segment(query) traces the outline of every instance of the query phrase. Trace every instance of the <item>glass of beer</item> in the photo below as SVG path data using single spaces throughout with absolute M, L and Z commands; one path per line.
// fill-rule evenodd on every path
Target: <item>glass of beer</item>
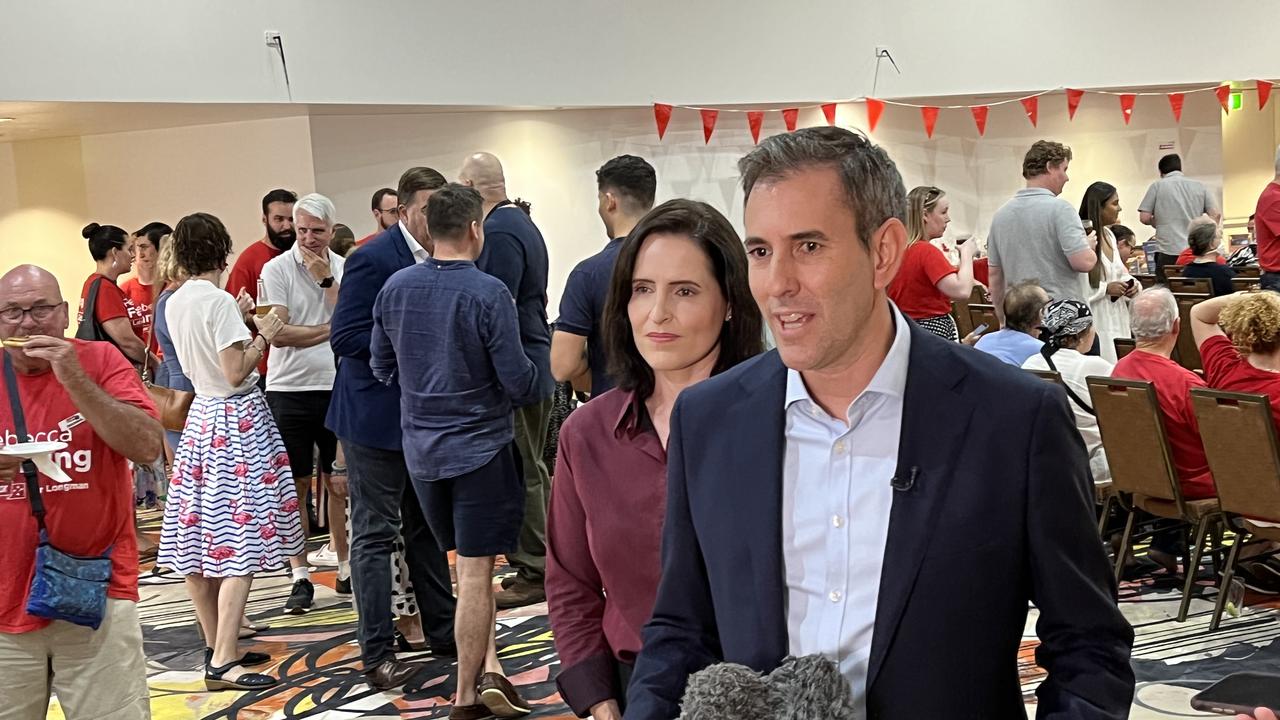
M 265 284 L 260 277 L 257 281 L 257 291 L 255 301 L 255 314 L 259 317 L 264 317 L 271 311 L 271 306 L 267 301 L 265 290 Z

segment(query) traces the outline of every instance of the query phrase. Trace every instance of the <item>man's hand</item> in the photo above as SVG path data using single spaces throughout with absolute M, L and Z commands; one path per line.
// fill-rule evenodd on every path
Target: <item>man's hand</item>
M 24 459 L 22 458 L 5 455 L 0 455 L 0 479 L 13 477 L 19 470 Z
M 307 250 L 299 244 L 298 248 L 308 271 L 317 283 L 332 275 L 329 260 Z
M 78 355 L 73 344 L 66 339 L 50 336 L 38 335 L 32 337 L 22 349 L 27 356 L 49 362 L 58 380 L 65 384 L 67 379 L 83 375 L 83 369 L 79 362 Z
M 1237 720 L 1280 720 L 1276 712 L 1265 708 L 1257 708 L 1253 716 L 1242 714 L 1237 716 Z
M 617 701 L 611 699 L 605 702 L 596 704 L 590 710 L 592 720 L 622 720 L 622 714 L 619 708 Z M 1259 720 L 1264 720 L 1260 717 Z

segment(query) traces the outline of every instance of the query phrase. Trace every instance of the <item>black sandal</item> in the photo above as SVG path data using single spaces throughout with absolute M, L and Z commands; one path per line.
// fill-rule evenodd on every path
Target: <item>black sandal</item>
M 238 661 L 217 668 L 211 667 L 206 667 L 205 682 L 206 689 L 210 691 L 229 690 L 260 690 L 273 687 L 279 683 L 278 679 L 267 675 L 255 673 L 246 673 L 233 680 L 224 680 L 223 676 L 231 669 L 242 664 Z
M 271 656 L 264 653 L 249 651 L 244 654 L 236 664 L 248 667 L 265 664 L 271 661 Z M 213 648 L 206 647 L 204 657 L 206 668 L 210 665 L 213 653 Z

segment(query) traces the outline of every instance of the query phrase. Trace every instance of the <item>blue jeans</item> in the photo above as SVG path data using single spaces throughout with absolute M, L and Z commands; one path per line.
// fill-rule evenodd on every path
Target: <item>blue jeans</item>
M 1280 273 L 1266 271 L 1261 273 L 1260 280 L 1260 289 L 1280 292 Z
M 358 612 L 358 636 L 364 668 L 369 669 L 394 656 L 394 627 L 392 615 L 392 573 L 390 561 L 397 533 L 402 535 L 410 578 L 417 601 L 425 636 L 432 645 L 452 645 L 455 607 L 447 555 L 439 549 L 423 517 L 402 453 L 364 446 L 341 439 L 347 462 L 352 533 L 351 548 L 351 571 Z

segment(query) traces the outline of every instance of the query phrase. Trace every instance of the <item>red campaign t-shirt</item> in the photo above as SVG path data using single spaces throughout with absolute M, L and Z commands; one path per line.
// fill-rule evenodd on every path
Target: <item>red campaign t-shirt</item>
M 1180 253 L 1176 260 L 1176 266 L 1185 266 L 1190 264 L 1197 258 L 1189 247 Z M 1226 264 L 1226 259 L 1219 254 L 1216 260 L 1217 264 Z
M 227 278 L 225 285 L 226 291 L 236 297 L 241 289 L 245 290 L 253 300 L 257 301 L 258 282 L 263 268 L 267 262 L 283 253 L 264 239 L 254 243 L 240 254 Z M 264 378 L 267 373 L 269 350 L 263 354 L 258 366 L 258 372 Z
M 155 286 L 143 284 L 136 276 L 125 281 L 120 287 L 127 300 L 144 313 L 141 325 L 134 323 L 135 330 L 145 342 L 150 336 L 150 349 L 159 357 L 161 353 L 152 328 L 154 320 L 154 309 L 155 301 L 159 294 L 155 292 Z
M 1270 182 L 1260 196 L 1256 206 L 1255 219 L 1259 264 L 1264 271 L 1273 272 L 1280 272 L 1280 183 Z
M 1268 397 L 1276 425 L 1280 429 L 1280 374 L 1268 372 L 1254 367 L 1245 360 L 1227 337 L 1223 335 L 1215 335 L 1205 340 L 1200 347 L 1207 386 L 1217 389 L 1244 393 L 1263 394 Z
M 1153 384 L 1163 417 L 1163 423 L 1184 497 L 1189 500 L 1208 499 L 1216 496 L 1216 490 L 1200 435 L 1190 395 L 1191 388 L 1207 386 L 1203 379 L 1169 359 L 1153 353 L 1136 350 L 1120 360 L 1113 370 L 1112 377 L 1149 381 Z
M 974 260 L 973 265 L 973 275 L 975 280 L 981 283 L 985 286 L 990 287 L 989 274 L 989 258 L 984 257 Z
M 356 241 L 356 246 L 360 247 L 364 245 L 375 237 L 380 233 L 376 232 L 368 235 Z
M 95 280 L 101 279 L 95 301 L 94 316 L 100 324 L 116 318 L 127 318 L 135 335 L 143 342 L 147 342 L 148 331 L 152 320 L 152 312 L 149 306 L 136 304 L 116 283 L 102 275 L 95 273 L 88 278 L 83 285 L 77 317 L 78 322 L 84 323 L 85 304 L 91 287 Z
M 133 482 L 127 460 L 100 439 L 75 406 L 51 370 L 33 376 L 18 374 L 19 392 L 31 441 L 61 441 L 69 446 L 52 456 L 72 481 L 62 485 L 43 475 L 39 478 L 51 543 L 61 551 L 84 556 L 98 556 L 111 547 L 112 575 L 107 595 L 112 598 L 137 601 L 138 553 L 133 522 Z M 0 479 L 0 633 L 24 633 L 45 627 L 49 622 L 24 612 L 33 574 L 38 528 L 31 511 L 23 475 L 19 472 Z M 156 409 L 131 364 L 110 344 L 73 340 L 84 371 L 110 396 L 157 416 Z M 18 442 L 6 386 L 0 381 L 0 435 L 5 445 Z
M 956 268 L 949 263 L 942 251 L 927 242 L 919 241 L 908 247 L 898 273 L 888 288 L 888 295 L 903 314 L 913 319 L 919 319 L 949 314 L 951 310 L 951 300 L 936 287 L 937 282 L 948 275 L 956 272 Z

